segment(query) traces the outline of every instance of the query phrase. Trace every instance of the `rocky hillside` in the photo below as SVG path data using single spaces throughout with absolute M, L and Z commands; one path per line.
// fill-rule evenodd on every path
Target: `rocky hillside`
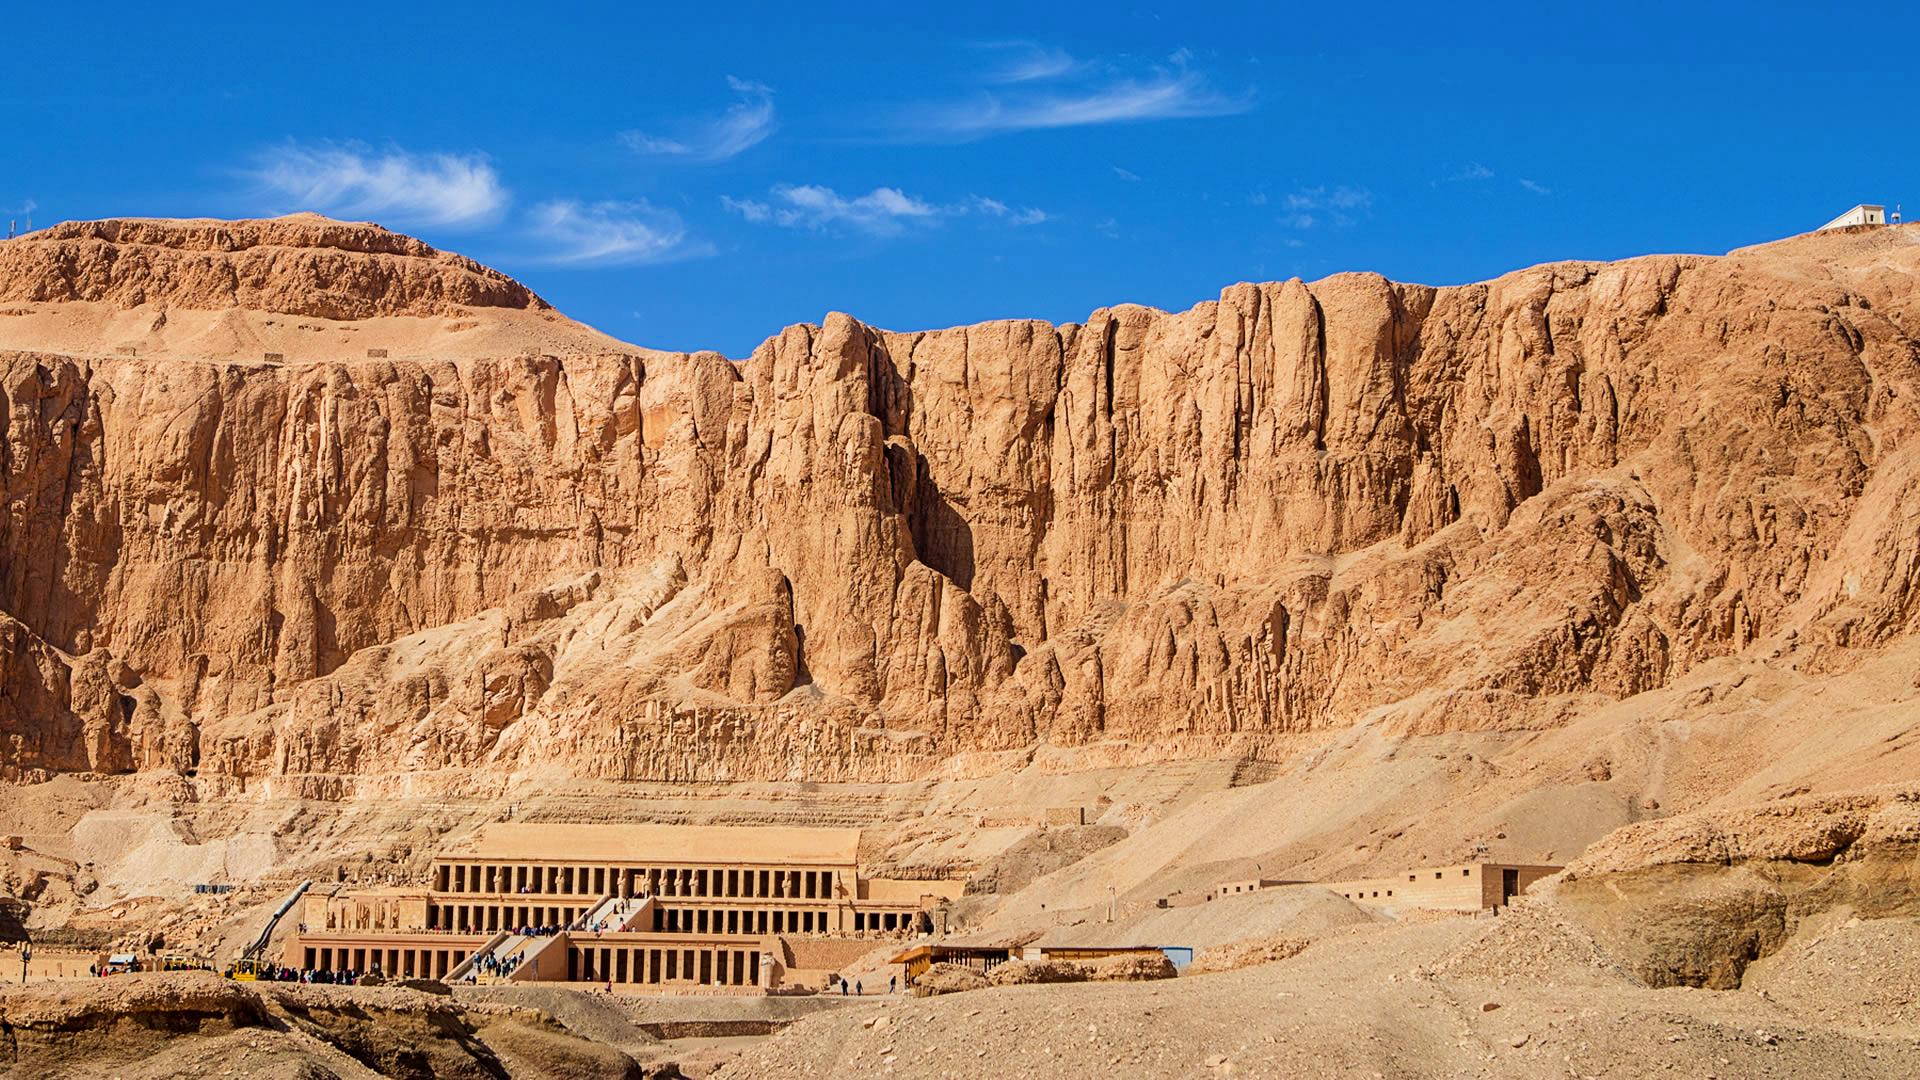
M 520 283 L 460 256 L 439 252 L 414 238 L 307 214 L 270 221 L 111 220 L 61 223 L 17 243 L 0 244 L 0 301 L 99 302 L 124 310 L 148 306 L 216 311 L 232 308 L 345 320 L 391 315 L 432 316 L 452 314 L 464 306 L 545 310 L 548 306 Z
M 1920 626 L 1920 226 L 1808 236 L 1731 254 L 1543 265 L 1481 284 L 1436 289 L 1359 274 L 1234 287 L 1182 314 L 1121 305 L 1067 326 L 1015 320 L 917 334 L 877 330 L 844 315 L 785 330 L 743 361 L 635 349 L 563 320 L 511 279 L 381 229 L 304 217 L 266 222 L 85 222 L 0 244 L 0 768 L 14 778 L 61 771 L 193 773 L 215 790 L 275 776 L 281 789 L 326 796 L 354 777 L 471 788 L 529 770 L 608 778 L 878 780 L 985 771 L 1046 746 L 1088 765 L 1229 754 L 1280 760 L 1357 723 L 1407 732 L 1544 728 L 1672 681 L 1712 658 L 1760 654 L 1813 673 L 1847 670 Z

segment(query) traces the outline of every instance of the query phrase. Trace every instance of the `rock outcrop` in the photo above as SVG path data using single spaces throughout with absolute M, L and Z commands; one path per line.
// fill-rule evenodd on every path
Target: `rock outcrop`
M 1778 951 L 1806 926 L 1848 919 L 1910 919 L 1920 912 L 1920 791 L 1906 785 L 1875 791 L 1794 798 L 1757 806 L 1708 811 L 1624 827 L 1604 839 L 1543 890 L 1560 909 L 1584 925 L 1638 979 L 1651 986 L 1739 987 L 1749 965 Z
M 1186 974 L 1194 975 L 1224 972 L 1288 959 L 1306 950 L 1312 943 L 1311 939 L 1291 936 L 1277 936 L 1239 941 L 1208 948 L 1196 955 L 1186 970 Z
M 1072 963 L 1064 962 L 1033 961 L 1016 959 L 998 964 L 987 973 L 987 983 L 996 986 L 1065 983 L 1087 981 L 1086 969 Z
M 992 985 L 986 976 L 973 969 L 957 963 L 939 962 L 931 965 L 910 986 L 915 996 L 926 997 L 985 989 Z
M 345 987 L 283 983 L 238 984 L 205 971 L 59 981 L 0 989 L 0 1071 L 19 1076 L 94 1075 L 161 1077 L 214 1074 L 320 1077 L 367 1075 L 413 1078 L 576 1077 L 664 1078 L 682 1076 L 677 1066 L 660 1060 L 644 1066 L 617 1048 L 575 1034 L 544 1009 L 455 1000 L 397 987 Z
M 547 304 L 515 280 L 464 257 L 437 251 L 416 238 L 305 214 L 269 221 L 113 220 L 63 223 L 34 234 L 25 242 L 0 245 L 0 301 L 97 302 L 124 309 L 148 306 L 220 311 L 232 308 L 342 320 L 389 316 L 441 316 L 458 314 L 468 307 L 547 310 Z
M 373 227 L 302 218 L 269 222 L 84 222 L 1 244 L 0 309 L 0 764 L 10 776 L 168 769 L 234 788 L 272 777 L 279 790 L 327 796 L 376 776 L 451 787 L 496 784 L 524 770 L 607 778 L 886 780 L 987 768 L 1046 746 L 1105 764 L 1229 753 L 1278 759 L 1323 733 L 1366 721 L 1406 732 L 1533 728 L 1671 681 L 1706 660 L 1756 650 L 1823 671 L 1920 629 L 1919 232 L 1909 226 L 1817 235 L 1735 253 L 1544 265 L 1481 284 L 1437 289 L 1358 274 L 1234 287 L 1182 314 L 1122 305 L 1065 326 L 1013 320 L 918 334 L 880 331 L 843 315 L 781 332 L 744 361 L 625 348 L 562 320 L 509 278 Z M 304 315 L 353 351 L 275 363 L 155 336 L 173 355 L 46 346 L 27 330 L 79 306 L 139 325 L 222 308 Z M 500 356 L 374 356 L 382 335 L 520 319 L 535 310 L 556 346 Z

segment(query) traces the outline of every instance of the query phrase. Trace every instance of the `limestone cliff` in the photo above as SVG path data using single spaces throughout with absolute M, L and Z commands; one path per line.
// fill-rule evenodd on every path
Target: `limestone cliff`
M 1546 265 L 1467 287 L 1427 288 L 1360 274 L 1235 287 L 1182 314 L 1121 305 L 1067 326 L 1015 320 L 925 333 L 882 332 L 841 314 L 776 335 L 745 361 L 633 349 L 563 319 L 510 279 L 374 227 L 303 218 L 269 222 L 77 223 L 0 244 L 0 762 L 10 774 L 167 768 L 235 786 L 263 778 L 321 795 L 345 776 L 409 774 L 415 783 L 472 784 L 526 770 L 654 779 L 890 779 L 995 766 L 997 753 L 1066 746 L 1088 764 L 1231 753 L 1278 759 L 1331 730 L 1366 722 L 1411 732 L 1551 726 L 1589 706 L 1665 685 L 1703 660 L 1753 650 L 1832 670 L 1920 627 L 1919 228 L 1852 229 L 1733 253 Z

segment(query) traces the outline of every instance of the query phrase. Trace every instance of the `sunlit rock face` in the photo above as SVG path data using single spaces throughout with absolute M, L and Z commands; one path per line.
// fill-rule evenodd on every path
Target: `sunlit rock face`
M 784 330 L 743 361 L 632 348 L 565 319 L 512 279 L 380 228 L 304 216 L 267 222 L 76 222 L 0 244 L 0 761 L 7 777 L 160 769 L 325 796 L 343 779 L 401 775 L 456 788 L 528 773 L 677 780 L 882 780 L 989 769 L 1046 746 L 1093 765 L 1235 753 L 1278 760 L 1318 734 L 1363 722 L 1411 733 L 1544 727 L 1673 680 L 1705 660 L 1755 651 L 1815 670 L 1841 669 L 1920 627 L 1919 230 L 1857 228 L 1734 253 L 1536 266 L 1484 284 L 1432 289 L 1359 274 L 1233 287 L 1188 312 L 1105 308 L 1077 326 L 1013 320 L 917 334 L 877 330 L 844 315 Z

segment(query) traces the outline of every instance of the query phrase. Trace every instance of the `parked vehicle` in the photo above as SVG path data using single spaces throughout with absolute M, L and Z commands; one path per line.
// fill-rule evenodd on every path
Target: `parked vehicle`
M 102 969 L 103 974 L 110 975 L 142 971 L 142 967 L 138 955 L 131 953 L 111 954 Z

